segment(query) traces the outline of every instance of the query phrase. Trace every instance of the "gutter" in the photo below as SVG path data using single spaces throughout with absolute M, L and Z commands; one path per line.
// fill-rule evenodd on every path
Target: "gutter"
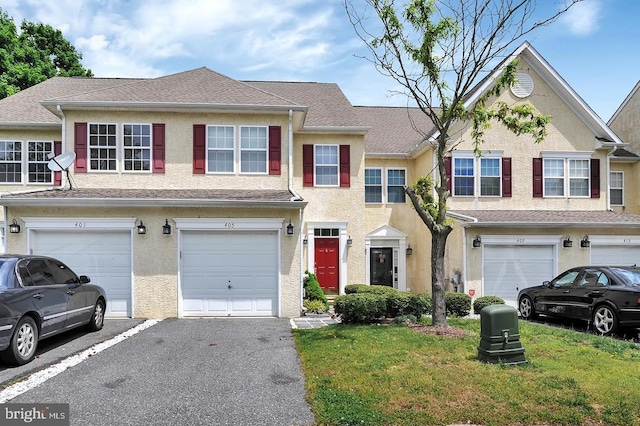
M 609 223 L 595 222 L 573 222 L 569 223 L 565 222 L 532 222 L 528 223 L 516 222 L 476 222 L 461 225 L 466 228 L 556 228 L 560 227 L 565 228 L 609 228 L 620 229 L 620 227 L 631 228 L 640 228 L 640 222 L 613 222 Z
M 24 199 L 0 198 L 0 205 L 7 206 L 19 206 L 24 207 L 47 206 L 66 207 L 64 206 L 85 207 L 107 206 L 114 207 L 201 207 L 253 208 L 304 208 L 309 202 L 299 200 L 289 201 L 251 201 L 229 200 L 210 200 L 202 199 L 194 200 L 172 199 L 142 199 L 138 198 L 116 199 L 92 198 L 46 198 Z
M 167 102 L 115 102 L 93 101 L 82 101 L 78 102 L 68 102 L 63 104 L 69 108 L 110 108 L 133 109 L 169 109 L 173 110 L 178 109 L 219 110 L 263 111 L 288 111 L 293 109 L 297 111 L 306 112 L 309 108 L 305 106 L 297 106 L 293 108 L 291 106 L 283 105 L 238 104 L 193 103 Z M 41 104 L 46 107 L 56 107 L 56 109 L 62 105 L 59 101 L 42 101 Z

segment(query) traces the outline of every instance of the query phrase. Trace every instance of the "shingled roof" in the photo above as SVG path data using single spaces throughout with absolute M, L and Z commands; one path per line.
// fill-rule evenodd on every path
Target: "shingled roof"
M 452 211 L 448 212 L 451 216 L 466 222 L 467 226 L 480 227 L 507 227 L 511 226 L 518 227 L 572 227 L 608 227 L 613 226 L 640 227 L 640 215 L 635 215 L 603 210 L 604 211 L 567 211 L 545 210 L 476 210 L 472 211 Z

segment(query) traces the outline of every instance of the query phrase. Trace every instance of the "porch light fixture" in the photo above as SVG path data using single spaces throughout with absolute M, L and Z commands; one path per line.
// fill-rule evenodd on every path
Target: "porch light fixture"
M 17 223 L 16 219 L 13 219 L 12 223 L 9 226 L 9 232 L 12 233 L 20 233 L 21 229 L 20 225 Z
M 305 237 L 303 239 L 303 245 L 308 245 L 308 239 L 309 238 Z
M 168 222 L 168 219 L 165 219 L 165 223 L 162 227 L 163 234 L 166 235 L 170 235 L 172 231 L 171 226 Z
M 353 242 L 352 238 L 349 236 L 347 240 L 346 239 L 347 246 L 351 246 Z
M 473 240 L 472 245 L 474 248 L 478 248 L 481 247 L 481 240 L 480 236 L 476 235 L 474 239 Z
M 563 246 L 564 248 L 568 248 L 572 247 L 572 240 L 571 240 L 569 235 L 568 234 L 566 238 L 563 242 Z
M 585 235 L 582 239 L 580 243 L 581 247 L 584 248 L 589 248 L 590 246 L 590 242 L 588 236 L 589 235 Z
M 413 250 L 411 246 L 409 245 L 411 244 L 409 244 L 406 249 L 406 255 L 410 256 L 411 255 L 413 254 Z
M 290 221 L 286 228 L 286 234 L 287 236 L 291 236 L 294 235 L 294 227 Z
M 146 227 L 141 220 L 139 225 L 137 227 L 137 233 L 141 235 L 144 234 L 146 234 Z

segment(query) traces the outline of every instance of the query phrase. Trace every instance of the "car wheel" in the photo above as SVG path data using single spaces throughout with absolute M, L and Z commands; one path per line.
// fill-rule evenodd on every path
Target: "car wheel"
M 596 307 L 593 314 L 592 322 L 594 331 L 599 334 L 604 335 L 610 335 L 616 331 L 618 327 L 618 320 L 617 315 L 614 310 L 610 307 L 606 305 L 601 305 Z
M 105 302 L 100 298 L 96 303 L 92 314 L 91 319 L 87 326 L 90 331 L 97 331 L 102 329 L 104 324 Z
M 38 329 L 34 320 L 30 316 L 25 316 L 18 322 L 11 340 L 9 348 L 2 352 L 1 357 L 4 362 L 13 365 L 22 365 L 28 363 L 34 358 L 38 342 Z
M 528 296 L 524 296 L 520 299 L 519 306 L 519 311 L 522 318 L 527 320 L 534 319 L 536 315 L 532 299 Z

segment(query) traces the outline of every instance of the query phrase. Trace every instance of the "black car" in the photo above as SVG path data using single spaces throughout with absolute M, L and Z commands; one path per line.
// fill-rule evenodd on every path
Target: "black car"
M 590 321 L 595 332 L 602 335 L 609 335 L 616 332 L 621 327 L 640 327 L 640 268 L 621 266 L 586 266 L 571 268 L 550 281 L 545 281 L 542 285 L 521 290 L 518 295 L 518 305 L 521 316 L 525 319 L 534 319 L 538 314 Z
M 104 290 L 98 286 L 89 284 L 90 280 L 86 275 L 78 276 L 62 262 L 51 257 L 28 255 L 0 255 L 0 359 L 5 363 L 21 365 L 30 361 L 34 358 L 39 339 L 40 340 L 77 327 L 84 326 L 91 331 L 97 331 L 103 327 L 106 299 Z

